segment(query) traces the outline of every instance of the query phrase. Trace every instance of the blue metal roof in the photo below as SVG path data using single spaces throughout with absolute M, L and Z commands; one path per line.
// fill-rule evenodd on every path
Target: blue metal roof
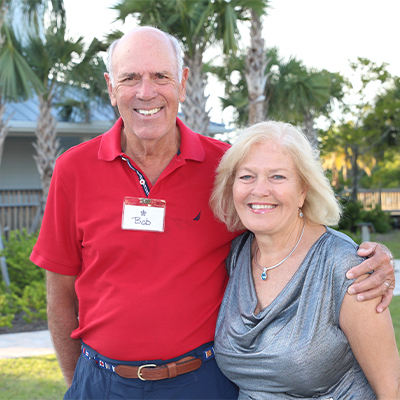
M 11 121 L 17 121 L 36 122 L 39 115 L 39 101 L 37 97 L 34 97 L 26 101 L 15 103 L 7 103 L 5 109 L 5 120 L 11 115 Z M 90 109 L 91 111 L 91 121 L 107 121 L 114 120 L 115 116 L 111 105 L 100 106 L 93 104 Z M 53 107 L 52 114 L 59 122 L 64 122 L 81 123 L 85 122 L 81 116 L 77 112 L 72 113 L 71 117 L 67 120 L 60 115 L 61 108 Z

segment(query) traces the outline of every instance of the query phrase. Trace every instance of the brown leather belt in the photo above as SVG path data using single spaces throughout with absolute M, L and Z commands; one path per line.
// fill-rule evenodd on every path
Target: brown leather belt
M 137 379 L 153 381 L 171 378 L 196 370 L 200 367 L 202 363 L 201 359 L 193 357 L 186 357 L 177 361 L 161 365 L 149 364 L 144 364 L 140 366 L 118 365 L 115 368 L 115 373 L 124 378 Z

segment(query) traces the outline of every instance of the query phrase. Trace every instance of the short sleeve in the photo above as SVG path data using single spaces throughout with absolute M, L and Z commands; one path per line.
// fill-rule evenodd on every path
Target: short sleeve
M 42 224 L 38 240 L 34 247 L 30 258 L 32 262 L 40 267 L 50 271 L 65 275 L 77 275 L 81 268 L 81 241 L 78 235 L 78 230 L 76 224 L 76 212 L 75 201 L 72 190 L 68 188 L 62 176 L 61 169 L 57 160 L 50 187 Z M 72 183 L 69 187 L 73 187 Z
M 339 316 L 344 297 L 346 294 L 349 287 L 356 279 L 348 279 L 346 276 L 347 271 L 353 267 L 360 264 L 365 259 L 357 255 L 358 245 L 347 236 L 336 231 L 333 238 L 330 252 L 332 256 L 332 275 L 334 290 L 333 289 L 335 309 L 334 308 L 335 316 L 335 320 L 339 325 Z

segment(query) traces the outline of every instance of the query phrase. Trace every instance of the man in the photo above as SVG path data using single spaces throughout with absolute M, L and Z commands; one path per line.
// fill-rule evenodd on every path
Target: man
M 58 160 L 54 173 L 40 236 L 31 256 L 32 261 L 47 271 L 49 327 L 62 371 L 69 389 L 65 399 L 129 398 L 178 399 L 229 399 L 238 397 L 236 389 L 221 373 L 215 363 L 212 344 L 217 315 L 227 280 L 224 262 L 234 235 L 227 232 L 223 224 L 216 221 L 207 203 L 213 184 L 215 168 L 227 147 L 224 143 L 193 133 L 177 118 L 179 103 L 184 101 L 189 70 L 183 67 L 179 44 L 172 37 L 154 28 L 142 27 L 128 33 L 109 49 L 109 74 L 105 74 L 112 105 L 118 106 L 121 117 L 110 131 L 63 154 Z M 387 263 L 371 278 L 354 287 L 357 292 L 373 288 L 373 297 L 384 293 L 394 278 L 387 256 L 381 253 L 355 269 L 355 276 L 378 267 L 379 260 Z M 392 298 L 389 294 L 380 306 L 385 308 Z M 368 299 L 369 292 L 362 295 Z

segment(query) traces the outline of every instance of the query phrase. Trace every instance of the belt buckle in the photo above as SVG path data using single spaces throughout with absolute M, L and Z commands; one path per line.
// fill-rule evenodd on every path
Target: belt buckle
M 155 364 L 145 364 L 140 366 L 139 366 L 137 374 L 139 379 L 143 381 L 146 381 L 146 379 L 144 379 L 141 375 L 141 370 L 144 368 L 153 368 L 158 366 Z

